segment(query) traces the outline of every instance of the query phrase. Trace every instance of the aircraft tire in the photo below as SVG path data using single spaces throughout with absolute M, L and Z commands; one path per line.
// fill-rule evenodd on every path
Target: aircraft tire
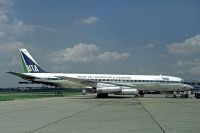
M 97 98 L 107 98 L 108 97 L 108 93 L 98 93 L 97 96 Z
M 173 97 L 174 98 L 178 97 L 174 94 Z

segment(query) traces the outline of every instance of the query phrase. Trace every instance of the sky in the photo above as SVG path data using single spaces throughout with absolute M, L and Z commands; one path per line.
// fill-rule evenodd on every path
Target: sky
M 191 79 L 200 80 L 200 0 L 170 0 L 166 1 L 154 0 L 0 0 L 0 87 L 15 87 L 21 79 L 5 73 L 10 70 L 18 72 L 23 72 L 18 49 L 22 48 L 26 48 L 31 54 L 42 68 L 47 71 L 54 72 L 79 73 L 138 74 L 158 74 L 176 76 L 186 79 Z

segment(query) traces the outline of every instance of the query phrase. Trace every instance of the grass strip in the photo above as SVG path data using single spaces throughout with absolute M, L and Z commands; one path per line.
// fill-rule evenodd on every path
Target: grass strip
M 0 91 L 0 101 L 6 101 L 18 99 L 29 99 L 40 98 L 51 97 L 55 97 L 55 93 L 51 91 L 52 92 L 11 92 L 1 93 Z M 80 92 L 75 92 L 77 91 L 73 92 L 73 91 L 68 92 L 64 91 L 63 94 L 64 97 L 75 95 L 80 94 Z

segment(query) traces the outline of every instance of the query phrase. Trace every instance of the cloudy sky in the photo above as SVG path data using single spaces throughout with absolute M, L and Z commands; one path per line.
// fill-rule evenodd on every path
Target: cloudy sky
M 0 87 L 14 87 L 20 79 L 11 75 L 4 73 L 10 70 L 22 72 L 18 50 L 20 48 L 27 48 L 40 65 L 46 70 L 54 72 L 83 73 L 98 73 L 141 74 L 158 74 L 178 76 L 187 79 L 200 79 L 200 0 L 171 0 L 165 1 L 155 0 L 153 1 L 141 0 L 52 0 L 0 0 Z

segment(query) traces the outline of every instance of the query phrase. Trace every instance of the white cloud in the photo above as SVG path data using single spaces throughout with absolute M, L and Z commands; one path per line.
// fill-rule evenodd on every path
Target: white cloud
M 200 52 L 200 34 L 199 34 L 195 36 L 185 40 L 184 42 L 176 42 L 168 45 L 167 47 L 170 52 L 176 54 L 191 54 L 195 52 Z
M 88 62 L 92 60 L 93 60 L 94 56 L 94 54 L 98 51 L 98 47 L 97 46 L 93 44 L 88 44 L 80 43 L 78 44 L 77 44 L 70 48 L 62 49 L 53 53 L 53 55 L 54 61 L 59 62 L 64 62 L 68 61 L 75 62 Z
M 200 73 L 200 60 L 196 58 L 197 59 L 191 60 L 187 61 L 189 60 L 184 61 L 180 59 L 179 58 L 174 66 L 178 69 L 178 71 L 182 71 L 182 73 L 186 74 L 190 73 L 189 74 L 195 75 L 199 75 Z
M 125 53 L 111 52 L 105 52 L 103 53 L 98 55 L 97 58 L 97 59 L 102 60 L 119 60 L 124 59 L 130 56 L 130 53 Z
M 41 25 L 34 25 L 31 27 L 35 28 L 48 31 L 51 32 L 58 33 L 62 33 L 62 31 L 54 28 Z
M 200 67 L 200 60 L 196 58 L 196 59 L 188 61 L 184 61 L 180 59 L 178 59 L 176 63 L 176 67 L 178 68 L 186 66 L 190 65 L 188 66 L 198 66 L 199 65 Z
M 199 75 L 200 73 L 200 66 L 195 66 L 191 68 L 189 72 L 194 75 Z
M 8 65 L 12 66 L 16 66 L 20 64 L 19 58 L 17 56 L 13 56 L 8 64 Z
M 34 30 L 32 26 L 26 24 L 21 20 L 16 17 L 14 11 L 14 0 L 0 0 L 0 48 L 1 62 L 5 64 L 15 65 L 17 63 L 14 63 L 14 58 L 13 58 L 17 52 L 19 48 L 28 48 L 31 46 L 26 45 L 17 38 L 21 37 L 23 35 L 33 31 Z M 11 59 L 11 63 L 9 62 Z M 8 68 L 3 68 L 6 69 Z
M 87 25 L 93 24 L 97 22 L 98 20 L 99 22 L 99 18 L 92 16 L 87 18 L 81 19 L 81 23 Z
M 0 32 L 0 38 L 1 38 L 5 37 L 5 33 L 4 32 Z
M 155 48 L 155 45 L 151 43 L 147 45 L 146 45 L 142 48 L 147 49 Z
M 1 14 L 0 17 L 0 23 L 3 23 L 8 21 L 8 17 L 4 14 Z
M 29 25 L 23 24 L 25 23 L 21 20 L 17 19 L 13 12 L 14 12 L 13 8 L 14 4 L 14 1 L 12 0 L 0 0 L 0 52 L 8 52 L 16 50 L 22 47 L 26 47 L 26 45 L 22 42 L 18 41 L 18 37 L 20 37 L 20 36 L 28 33 L 33 31 L 33 27 Z
M 161 54 L 160 53 L 159 58 L 166 58 L 168 56 L 165 54 Z
M 60 63 L 69 62 L 89 62 L 97 60 L 102 61 L 109 60 L 119 60 L 127 58 L 130 54 L 129 53 L 125 53 L 111 52 L 106 52 L 100 53 L 99 50 L 99 46 L 98 48 L 95 44 L 91 44 L 79 43 L 70 48 L 63 49 L 56 51 L 52 54 L 51 53 L 51 58 L 52 58 L 54 62 Z
M 14 4 L 13 0 L 0 0 L 0 14 L 8 13 L 12 12 L 12 8 Z
M 17 18 L 16 17 L 13 9 L 14 5 L 14 0 L 0 0 L 0 36 L 1 38 L 0 43 L 6 43 L 11 41 L 9 40 L 16 41 L 18 37 L 26 33 L 31 32 L 34 30 L 32 26 L 30 25 L 25 24 L 23 21 Z
M 30 25 L 25 25 L 23 21 L 16 19 L 14 20 L 10 20 L 7 22 L 1 22 L 0 27 L 0 32 L 1 32 L 0 36 L 2 39 L 1 38 L 0 42 L 4 41 L 5 42 L 12 40 L 17 40 L 18 37 L 25 34 L 26 33 L 31 32 L 33 31 L 33 27 L 29 26 Z
M 177 61 L 175 66 L 178 68 L 180 68 L 184 66 L 186 64 L 181 60 L 180 59 L 178 60 Z
M 21 42 L 6 42 L 8 43 L 0 44 L 0 52 L 11 52 L 16 51 L 21 48 L 26 47 L 26 45 Z
M 25 33 L 30 32 L 32 32 L 34 30 L 32 26 L 28 25 L 25 25 L 23 21 L 21 20 L 15 19 L 13 25 L 12 29 L 15 31 L 12 31 L 16 33 L 13 33 L 17 36 L 18 34 L 18 36 Z

